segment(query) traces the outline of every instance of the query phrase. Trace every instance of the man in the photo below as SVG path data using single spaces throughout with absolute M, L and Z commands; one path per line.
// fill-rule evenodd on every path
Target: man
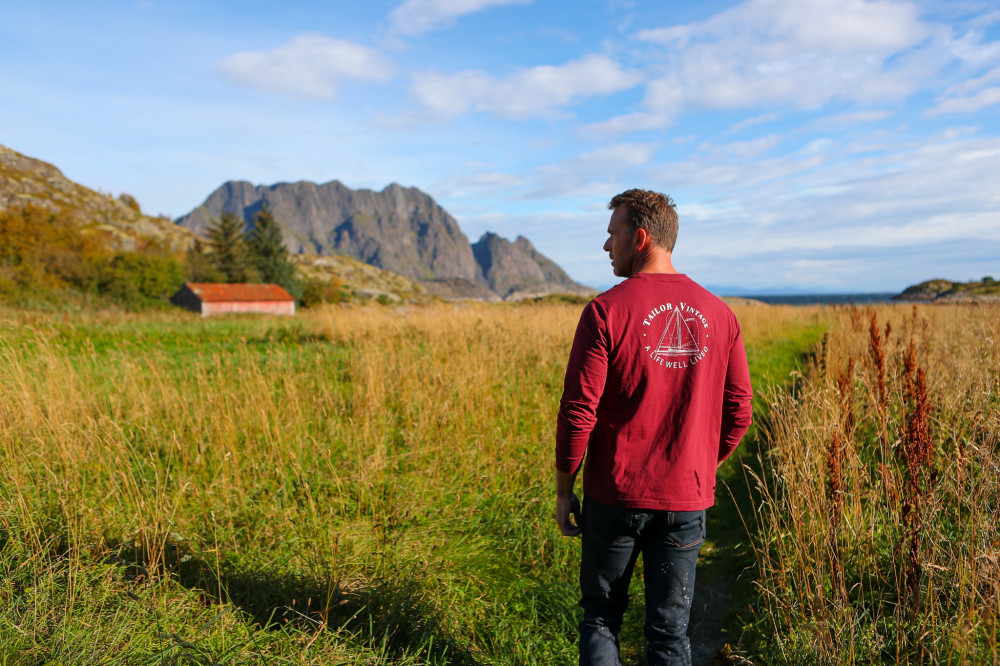
M 715 470 L 734 450 L 750 425 L 752 391 L 739 323 L 726 305 L 673 267 L 671 259 L 679 225 L 672 200 L 663 194 L 633 188 L 613 198 L 605 250 L 609 253 L 615 275 L 628 279 L 591 301 L 582 314 L 569 358 L 556 435 L 557 501 L 556 519 L 564 536 L 582 535 L 580 664 L 620 664 L 617 636 L 628 601 L 628 586 L 638 554 L 644 556 L 647 654 L 649 665 L 690 664 L 691 654 L 687 632 L 694 586 L 695 564 L 705 532 L 705 509 L 714 504 Z M 585 455 L 582 511 L 574 489 L 575 479 Z

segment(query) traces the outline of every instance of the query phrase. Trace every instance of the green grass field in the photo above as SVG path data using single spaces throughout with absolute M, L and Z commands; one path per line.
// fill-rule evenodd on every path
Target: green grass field
M 61 314 L 4 310 L 0 317 L 0 664 L 573 664 L 576 659 L 578 541 L 560 537 L 553 519 L 553 432 L 566 358 L 581 305 L 441 305 L 401 309 L 341 305 L 287 319 L 244 317 L 205 320 L 180 312 Z M 700 576 L 735 585 L 726 641 L 781 663 L 781 650 L 765 641 L 772 628 L 761 617 L 759 574 L 771 562 L 746 532 L 759 533 L 753 507 L 756 477 L 774 478 L 756 430 L 722 473 L 724 491 L 712 513 Z M 828 308 L 737 307 L 748 349 L 760 423 L 830 344 L 818 345 L 838 319 Z M 641 663 L 641 616 L 631 611 L 622 637 L 628 663 Z

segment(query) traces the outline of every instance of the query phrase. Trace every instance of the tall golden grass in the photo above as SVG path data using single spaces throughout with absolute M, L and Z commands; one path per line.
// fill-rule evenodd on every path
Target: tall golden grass
M 889 663 L 979 664 L 1000 662 L 998 611 L 1000 607 L 1000 348 L 1000 309 L 995 306 L 883 306 L 875 308 L 835 308 L 830 330 L 814 362 L 793 391 L 774 393 L 767 430 L 769 441 L 759 485 L 756 551 L 765 610 L 758 615 L 759 629 L 775 637 L 768 649 L 773 660 L 785 663 L 852 664 Z
M 0 578 L 0 654 L 24 654 L 24 661 L 143 663 L 167 658 L 187 663 L 575 663 L 577 543 L 559 536 L 553 518 L 553 431 L 565 364 L 581 305 L 560 304 L 503 306 L 441 304 L 417 308 L 329 307 L 290 320 L 239 318 L 210 321 L 179 313 L 61 315 L 0 311 Z M 737 307 L 755 376 L 784 382 L 788 365 L 774 360 L 799 354 L 830 316 L 825 309 Z M 844 522 L 851 525 L 858 507 L 846 501 Z

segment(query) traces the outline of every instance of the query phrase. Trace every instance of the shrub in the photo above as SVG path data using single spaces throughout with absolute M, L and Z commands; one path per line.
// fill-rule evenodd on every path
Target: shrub
M 131 209 L 137 213 L 141 213 L 141 209 L 139 203 L 131 194 L 123 193 L 119 196 L 119 200 Z
M 301 286 L 302 292 L 300 302 L 304 308 L 316 307 L 324 303 L 338 303 L 347 300 L 348 296 L 338 279 L 332 278 L 328 280 L 310 278 L 302 281 Z
M 174 257 L 165 253 L 148 253 L 129 251 L 121 251 L 114 255 L 99 285 L 99 292 L 124 305 L 141 307 L 167 301 L 184 284 L 184 271 L 179 261 Z

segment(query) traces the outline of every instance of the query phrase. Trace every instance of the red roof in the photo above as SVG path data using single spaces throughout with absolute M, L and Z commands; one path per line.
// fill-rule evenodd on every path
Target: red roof
M 276 284 L 256 284 L 234 283 L 228 284 L 206 283 L 187 283 L 186 286 L 204 302 L 221 302 L 272 301 L 292 301 L 295 299 L 285 290 Z

